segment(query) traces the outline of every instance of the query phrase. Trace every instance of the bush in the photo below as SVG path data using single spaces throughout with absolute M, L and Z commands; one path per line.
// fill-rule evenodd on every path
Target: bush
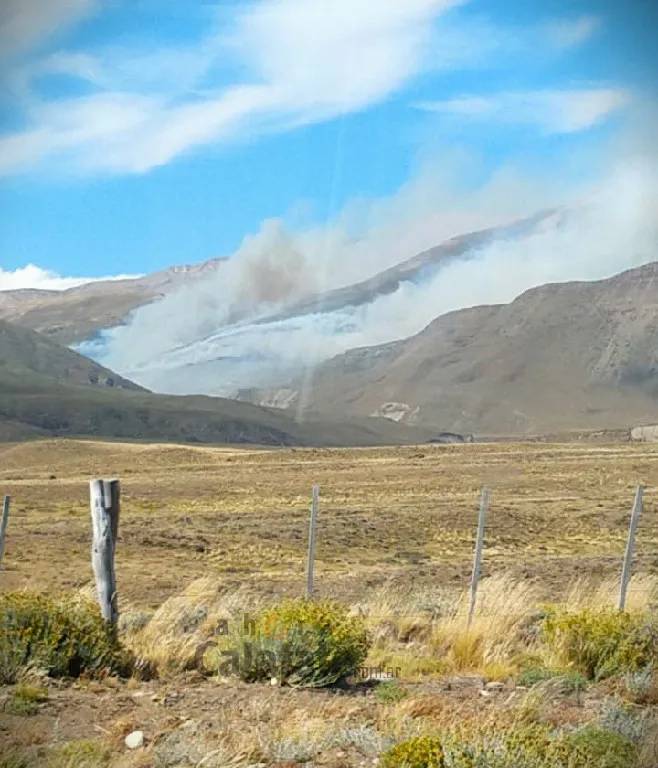
M 585 768 L 632 768 L 636 763 L 638 755 L 638 749 L 632 741 L 597 725 L 591 725 L 574 732 L 564 739 L 567 754 L 578 755 L 579 761 L 575 765 Z
M 66 744 L 54 751 L 50 756 L 46 764 L 48 768 L 103 768 L 110 765 L 111 758 L 111 751 L 108 746 L 96 741 L 78 740 Z
M 446 764 L 442 745 L 440 739 L 429 736 L 420 736 L 409 739 L 394 746 L 384 754 L 380 763 L 382 768 L 445 768 Z
M 318 687 L 341 683 L 354 674 L 365 659 L 370 646 L 365 624 L 360 617 L 349 617 L 346 608 L 332 601 L 289 600 L 257 616 L 253 633 L 241 626 L 239 634 L 233 638 L 233 644 L 224 655 L 229 657 L 219 668 L 220 674 L 236 673 L 248 683 L 276 678 L 281 684 Z
M 14 683 L 20 668 L 33 665 L 42 669 L 51 677 L 112 674 L 129 673 L 132 661 L 128 653 L 122 649 L 114 629 L 103 620 L 97 607 L 90 602 L 67 600 L 58 601 L 40 594 L 23 592 L 6 594 L 0 597 L 0 681 L 6 684 Z
M 394 704 L 406 697 L 408 693 L 395 681 L 387 681 L 379 684 L 374 692 L 375 697 L 380 703 L 387 704 Z
M 17 685 L 12 692 L 8 704 L 8 710 L 14 714 L 25 715 L 33 715 L 37 713 L 39 709 L 39 703 L 46 701 L 48 697 L 48 690 L 22 685 Z
M 637 750 L 631 741 L 597 726 L 590 726 L 571 733 L 554 733 L 545 725 L 534 724 L 509 730 L 496 732 L 485 728 L 469 733 L 446 733 L 436 737 L 417 737 L 401 743 L 385 753 L 382 759 L 382 768 L 634 768 L 637 758 Z
M 543 632 L 545 641 L 558 655 L 564 663 L 575 667 L 589 679 L 599 680 L 615 675 L 641 670 L 653 661 L 658 651 L 658 628 L 650 624 L 642 614 L 632 614 L 610 610 L 599 612 L 585 610 L 577 613 L 558 612 L 550 613 L 544 621 Z

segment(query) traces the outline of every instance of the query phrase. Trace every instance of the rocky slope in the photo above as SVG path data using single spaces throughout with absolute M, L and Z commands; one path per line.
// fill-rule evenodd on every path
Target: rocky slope
M 482 306 L 450 313 L 435 320 L 421 333 L 409 339 L 375 347 L 352 350 L 317 367 L 305 389 L 301 380 L 295 381 L 287 389 L 241 393 L 246 400 L 297 407 L 302 390 L 309 407 L 327 414 L 377 415 L 405 422 L 464 432 L 486 433 L 536 433 L 573 428 L 609 428 L 655 422 L 658 417 L 658 263 L 653 263 L 601 281 L 553 284 L 530 290 L 508 305 Z

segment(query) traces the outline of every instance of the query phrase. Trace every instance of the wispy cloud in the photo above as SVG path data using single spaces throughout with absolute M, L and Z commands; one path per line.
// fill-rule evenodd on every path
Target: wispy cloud
M 251 133 L 325 120 L 347 112 L 363 109 L 386 98 L 423 70 L 431 47 L 433 20 L 444 11 L 459 4 L 461 0 L 410 0 L 402 4 L 394 0 L 383 0 L 376 4 L 346 0 L 268 0 L 239 10 L 228 33 L 215 33 L 200 45 L 199 59 L 189 55 L 181 61 L 183 69 L 189 76 L 186 88 L 209 70 L 220 56 L 232 56 L 240 70 L 246 73 L 243 82 L 221 88 L 207 87 L 182 96 L 178 91 L 153 95 L 122 90 L 106 90 L 93 97 L 58 100 L 55 104 L 34 106 L 30 113 L 32 128 L 19 135 L 5 136 L 0 142 L 0 166 L 5 172 L 18 170 L 49 155 L 70 155 L 82 167 L 140 172 L 165 163 L 183 152 L 211 142 L 226 141 Z M 160 73 L 176 67 L 176 50 L 151 57 L 152 72 Z M 101 61 L 96 68 L 101 74 L 105 69 Z M 77 66 L 81 65 L 80 59 L 68 59 Z
M 575 47 L 581 45 L 589 40 L 601 29 L 603 22 L 602 18 L 595 16 L 582 16 L 574 19 L 559 19 L 548 22 L 544 27 L 545 32 L 550 41 L 555 45 L 564 49 Z
M 24 130 L 0 135 L 0 174 L 18 173 L 50 160 L 69 170 L 140 173 L 165 164 L 199 147 L 249 140 L 263 134 L 327 120 L 383 102 L 425 73 L 470 67 L 489 67 L 508 56 L 541 58 L 587 41 L 601 24 L 594 16 L 536 24 L 520 34 L 473 15 L 465 20 L 451 12 L 471 0 L 290 0 L 253 0 L 229 9 L 213 4 L 204 36 L 194 42 L 135 49 L 104 48 L 91 51 L 61 51 L 14 68 L 6 78 L 25 119 Z M 548 92 L 435 102 L 422 107 L 455 115 L 488 117 L 540 124 L 552 132 L 570 132 L 591 125 L 621 105 L 622 93 L 610 89 L 573 92 Z M 8 0 L 4 12 L 6 29 L 20 28 L 23 47 L 92 9 L 95 0 Z M 45 100 L 34 93 L 34 85 L 43 75 L 66 74 L 88 85 L 91 95 Z
M 0 268 L 0 292 L 16 290 L 31 289 L 54 291 L 61 291 L 76 287 L 84 284 L 109 280 L 113 281 L 134 278 L 141 275 L 122 275 L 99 278 L 71 277 L 63 277 L 57 274 L 43 269 L 30 263 L 26 267 L 11 271 L 6 271 Z
M 498 121 L 509 124 L 530 125 L 550 134 L 566 134 L 582 131 L 597 125 L 630 101 L 630 96 L 623 89 L 594 88 L 574 90 L 541 90 L 525 92 L 510 92 L 484 96 L 466 96 L 445 101 L 425 102 L 415 105 L 418 109 L 457 116 L 474 120 Z
M 3 0 L 0 4 L 0 60 L 20 54 L 38 44 L 45 39 L 92 10 L 97 0 Z

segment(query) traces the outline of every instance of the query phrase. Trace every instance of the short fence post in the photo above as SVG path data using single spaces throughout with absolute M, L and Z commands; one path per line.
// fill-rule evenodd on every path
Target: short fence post
M 643 495 L 644 487 L 638 484 L 636 492 L 634 503 L 632 511 L 625 555 L 622 571 L 619 600 L 619 611 L 623 612 L 625 608 L 628 587 L 630 582 L 632 561 L 635 537 L 643 505 Z
M 0 522 L 0 569 L 1 567 L 4 554 L 6 530 L 7 530 L 11 497 L 5 494 L 4 498 L 2 518 Z
M 307 596 L 311 598 L 314 588 L 314 566 L 315 544 L 316 527 L 319 501 L 319 485 L 314 485 L 313 490 L 309 531 L 308 563 L 307 576 Z
M 481 563 L 483 551 L 484 539 L 485 522 L 488 503 L 488 489 L 484 487 L 481 497 L 474 563 L 472 575 L 470 604 L 468 618 L 468 626 L 470 627 L 475 611 L 478 585 L 481 571 Z
M 92 522 L 92 565 L 95 577 L 98 600 L 102 616 L 106 621 L 116 624 L 118 617 L 118 602 L 114 561 L 120 510 L 120 480 L 91 480 L 90 485 L 90 502 Z

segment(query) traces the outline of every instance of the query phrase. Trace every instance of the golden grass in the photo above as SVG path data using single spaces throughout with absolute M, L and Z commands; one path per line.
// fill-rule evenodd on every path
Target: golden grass
M 480 583 L 475 612 L 469 626 L 470 591 L 396 585 L 389 582 L 374 592 L 371 601 L 352 604 L 352 613 L 364 617 L 374 643 L 363 666 L 390 669 L 403 680 L 415 682 L 464 673 L 481 675 L 487 680 L 505 680 L 511 678 L 532 658 L 549 666 L 555 661 L 546 656 L 546 649 L 529 640 L 525 633 L 527 626 L 538 619 L 545 604 L 541 591 L 536 585 L 516 579 L 508 573 L 483 579 Z M 265 595 L 257 593 L 253 584 L 228 592 L 218 577 L 201 577 L 162 604 L 145 627 L 124 633 L 124 642 L 137 656 L 148 661 L 161 677 L 173 676 L 193 666 L 198 646 L 212 637 L 220 621 L 229 629 L 235 629 L 246 613 L 252 615 L 268 601 Z M 572 612 L 586 607 L 605 609 L 616 601 L 614 581 L 607 579 L 598 583 L 580 578 L 569 585 L 559 606 Z M 631 579 L 629 609 L 648 613 L 654 609 L 658 578 L 650 574 L 638 574 Z
M 636 568 L 641 573 L 653 568 L 652 554 L 658 541 L 658 518 L 650 513 L 658 480 L 657 445 L 499 444 L 378 449 L 265 451 L 54 440 L 28 444 L 0 446 L 0 487 L 14 498 L 0 588 L 77 589 L 90 581 L 90 523 L 87 505 L 89 477 L 119 476 L 122 481 L 122 507 L 117 565 L 120 603 L 151 611 L 195 578 L 215 573 L 230 589 L 248 582 L 303 590 L 311 485 L 320 483 L 321 497 L 316 572 L 319 589 L 355 603 L 372 601 L 371 595 L 393 575 L 397 583 L 412 582 L 415 590 L 437 593 L 437 587 L 466 587 L 469 578 L 480 488 L 487 483 L 491 492 L 484 561 L 485 576 L 510 570 L 517 579 L 529 576 L 541 585 L 545 599 L 561 591 L 578 573 L 606 577 L 619 574 L 635 483 L 645 483 L 645 512 L 638 530 Z
M 147 660 L 161 676 L 171 676 L 191 667 L 198 646 L 213 635 L 220 620 L 232 624 L 243 620 L 243 614 L 255 611 L 260 598 L 246 587 L 225 593 L 219 578 L 206 576 L 193 581 L 179 594 L 168 599 L 155 611 L 146 626 L 134 632 L 127 631 L 123 641 L 139 658 Z

